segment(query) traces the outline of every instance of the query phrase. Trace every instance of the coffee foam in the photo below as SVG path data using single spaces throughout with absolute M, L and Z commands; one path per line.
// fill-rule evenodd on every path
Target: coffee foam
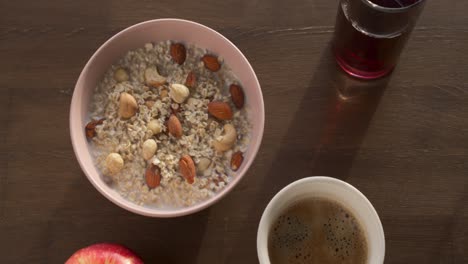
M 269 235 L 269 246 L 270 258 L 272 263 L 358 263 L 365 263 L 367 256 L 367 245 L 364 234 L 354 216 L 348 211 L 341 206 L 331 201 L 320 199 L 315 199 L 311 200 L 305 200 L 298 203 L 289 208 L 285 213 L 278 218 Z

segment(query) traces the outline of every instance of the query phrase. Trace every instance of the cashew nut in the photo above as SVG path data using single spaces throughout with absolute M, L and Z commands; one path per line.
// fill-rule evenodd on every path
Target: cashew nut
M 120 95 L 119 104 L 119 115 L 123 118 L 127 119 L 130 118 L 135 115 L 135 114 L 138 109 L 138 105 L 134 97 L 131 95 L 125 92 L 124 92 Z
M 160 86 L 166 83 L 166 77 L 161 76 L 158 71 L 156 67 L 150 67 L 145 70 L 144 75 L 146 84 L 151 86 L 156 87 Z
M 174 101 L 178 103 L 182 103 L 186 100 L 190 93 L 189 89 L 184 85 L 175 83 L 170 86 L 170 90 L 169 95 Z
M 148 123 L 147 128 L 152 131 L 153 135 L 159 134 L 161 132 L 162 128 L 160 122 L 156 120 L 153 120 Z
M 225 125 L 224 126 L 224 135 L 223 135 L 213 142 L 213 144 L 214 148 L 218 151 L 223 152 L 228 150 L 233 146 L 237 139 L 237 133 L 234 126 L 231 124 L 227 124 Z
M 120 154 L 116 153 L 110 153 L 106 158 L 105 163 L 106 167 L 111 175 L 114 174 L 115 174 L 122 170 L 124 166 L 124 162 Z
M 125 69 L 121 68 L 118 68 L 114 73 L 114 79 L 118 82 L 122 82 L 127 81 L 129 80 L 129 76 Z
M 142 149 L 142 155 L 145 160 L 148 160 L 152 158 L 156 152 L 157 148 L 157 144 L 155 140 L 151 139 L 147 139 L 143 144 Z

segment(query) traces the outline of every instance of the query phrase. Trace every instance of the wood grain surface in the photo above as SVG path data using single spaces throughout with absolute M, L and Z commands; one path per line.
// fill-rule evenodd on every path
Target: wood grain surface
M 129 1 L 87 1 L 53 0 L 45 1 L 0 1 L 0 263 L 62 263 L 77 249 L 96 242 L 110 241 L 126 244 L 150 263 L 256 263 L 256 231 L 263 209 L 276 192 L 292 181 L 311 175 L 327 175 L 345 180 L 361 190 L 373 204 L 381 217 L 386 237 L 386 263 L 468 263 L 468 28 L 468 1 L 429 1 L 393 74 L 388 78 L 375 82 L 360 82 L 350 79 L 337 70 L 330 53 L 329 43 L 333 32 L 337 0 L 282 1 L 278 0 Z M 72 92 L 80 71 L 96 49 L 115 33 L 137 22 L 164 17 L 176 17 L 197 21 L 218 30 L 237 45 L 251 62 L 261 83 L 266 106 L 266 125 L 263 143 L 256 160 L 243 181 L 228 195 L 214 206 L 190 216 L 172 219 L 154 219 L 136 215 L 119 208 L 98 193 L 85 177 L 74 156 L 69 135 L 68 115 Z M 337 97 L 337 90 L 350 98 L 344 100 Z

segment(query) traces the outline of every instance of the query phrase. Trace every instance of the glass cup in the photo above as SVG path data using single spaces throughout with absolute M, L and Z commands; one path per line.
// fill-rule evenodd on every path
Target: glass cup
M 336 20 L 335 30 L 333 44 L 333 49 L 337 63 L 344 71 L 353 76 L 364 79 L 375 79 L 389 74 L 395 66 L 402 50 L 415 24 L 424 5 L 425 0 L 341 0 Z

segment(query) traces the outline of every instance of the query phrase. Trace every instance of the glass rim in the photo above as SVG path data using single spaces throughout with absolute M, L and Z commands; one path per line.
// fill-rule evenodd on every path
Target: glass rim
M 404 7 L 395 8 L 389 7 L 384 7 L 377 4 L 373 3 L 369 0 L 360 0 L 363 2 L 373 9 L 378 10 L 383 12 L 394 13 L 398 13 L 407 11 L 425 2 L 425 0 L 419 0 L 412 4 Z

